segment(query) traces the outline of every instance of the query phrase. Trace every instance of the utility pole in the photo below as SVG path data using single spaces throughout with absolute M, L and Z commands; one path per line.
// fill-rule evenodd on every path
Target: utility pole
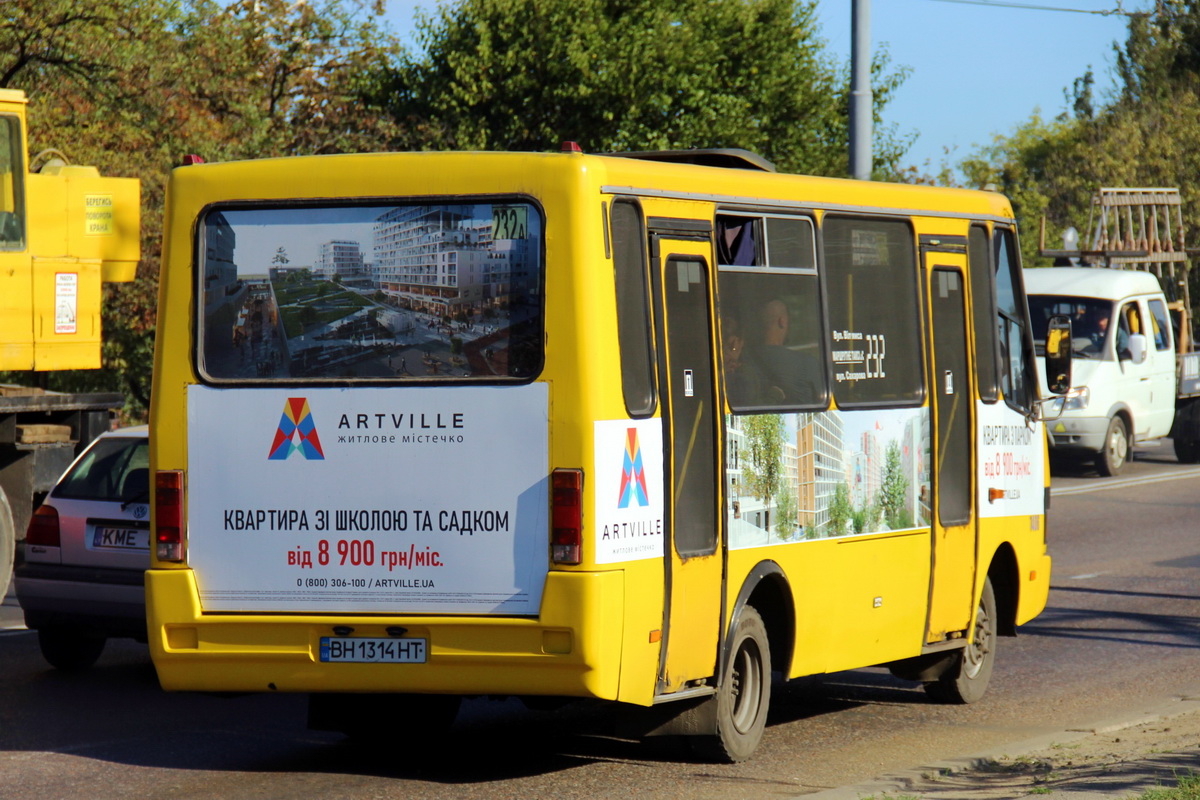
M 852 80 L 849 112 L 850 130 L 849 155 L 851 178 L 869 180 L 872 172 L 873 130 L 873 104 L 870 69 L 871 64 L 870 43 L 870 0 L 852 0 L 852 44 L 851 61 Z

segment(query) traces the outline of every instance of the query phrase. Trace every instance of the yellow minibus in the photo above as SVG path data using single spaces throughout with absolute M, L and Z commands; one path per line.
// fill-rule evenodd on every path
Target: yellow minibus
M 146 580 L 150 645 L 166 690 L 309 693 L 312 726 L 368 734 L 389 708 L 416 715 L 423 734 L 452 720 L 460 697 L 476 695 L 600 699 L 657 710 L 655 733 L 691 733 L 700 752 L 728 761 L 749 758 L 763 735 L 774 673 L 781 679 L 884 664 L 947 703 L 978 700 L 993 669 L 997 641 L 1043 610 L 1051 577 L 1045 526 L 1049 473 L 1013 211 L 997 193 L 784 175 L 746 151 L 707 150 L 591 155 L 568 142 L 561 153 L 419 153 L 322 156 L 182 166 L 169 179 L 151 426 L 156 552 Z

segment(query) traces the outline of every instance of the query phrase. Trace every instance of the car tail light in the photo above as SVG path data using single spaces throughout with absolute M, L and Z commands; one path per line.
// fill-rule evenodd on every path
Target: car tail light
M 184 561 L 183 540 L 183 472 L 177 470 L 157 471 L 155 479 L 155 521 L 156 553 L 158 560 L 180 562 Z
M 581 563 L 582 527 L 582 494 L 583 472 L 577 469 L 557 469 L 552 472 L 552 524 L 551 547 L 552 561 L 557 564 L 577 564 Z
M 58 513 L 53 507 L 42 505 L 34 513 L 28 525 L 26 533 L 26 545 L 32 545 L 60 547 L 60 527 Z

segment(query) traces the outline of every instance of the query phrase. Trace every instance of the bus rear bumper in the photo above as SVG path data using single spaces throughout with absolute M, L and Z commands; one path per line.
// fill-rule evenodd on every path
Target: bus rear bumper
M 293 615 L 202 613 L 194 575 L 191 569 L 152 569 L 146 573 L 147 615 L 150 649 L 162 688 L 171 691 L 266 692 L 374 692 L 559 696 L 616 699 L 618 691 L 624 582 L 622 572 L 575 573 L 553 572 L 547 576 L 540 618 L 467 616 Z M 403 637 L 427 640 L 425 663 L 328 663 L 320 661 L 320 638 L 335 636 L 389 638 L 397 626 L 404 628 Z

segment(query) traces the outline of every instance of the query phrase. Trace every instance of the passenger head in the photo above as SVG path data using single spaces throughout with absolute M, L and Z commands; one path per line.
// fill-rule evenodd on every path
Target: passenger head
M 768 345 L 782 345 L 786 343 L 789 322 L 787 308 L 784 302 L 778 299 L 774 299 L 765 304 L 763 315 L 763 344 Z

